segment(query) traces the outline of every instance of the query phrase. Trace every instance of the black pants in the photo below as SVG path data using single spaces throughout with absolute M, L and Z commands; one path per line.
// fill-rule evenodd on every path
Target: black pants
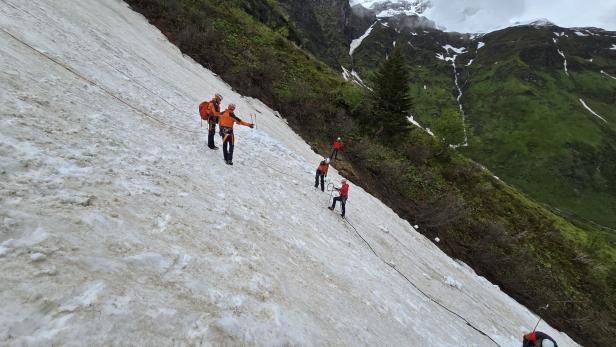
M 221 133 L 223 137 L 223 152 L 224 160 L 227 161 L 232 161 L 233 159 L 234 145 L 234 135 L 232 129 L 225 128 L 227 129 L 223 130 L 225 131 L 221 130 Z
M 338 149 L 333 149 L 331 155 L 330 154 L 330 159 L 337 159 Z
M 343 198 L 339 196 L 337 198 L 336 196 L 333 200 L 332 208 L 335 209 L 336 203 L 338 201 L 342 202 L 341 203 L 342 214 L 341 212 L 342 217 L 346 216 L 345 215 L 345 210 L 346 198 Z
M 316 172 L 315 179 L 315 183 L 314 187 L 317 188 L 319 183 L 319 178 L 320 176 L 321 190 L 324 191 L 324 177 L 326 175 L 322 172 L 318 170 Z
M 214 148 L 215 146 L 214 140 L 216 129 L 216 123 L 212 121 L 208 121 L 208 139 L 207 137 L 208 147 L 210 148 Z

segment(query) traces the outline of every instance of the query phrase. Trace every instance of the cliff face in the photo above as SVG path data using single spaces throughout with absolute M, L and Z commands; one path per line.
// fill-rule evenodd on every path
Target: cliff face
M 347 0 L 281 0 L 277 2 L 289 18 L 290 25 L 296 30 L 299 35 L 301 46 L 305 48 L 327 64 L 338 69 L 339 65 L 351 63 L 348 53 L 348 47 L 354 33 L 351 27 L 351 8 Z

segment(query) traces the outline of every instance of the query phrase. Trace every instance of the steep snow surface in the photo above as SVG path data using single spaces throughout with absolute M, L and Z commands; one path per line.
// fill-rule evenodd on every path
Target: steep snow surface
M 534 327 L 537 317 L 466 266 L 451 259 L 378 200 L 352 184 L 347 211 L 349 224 L 327 209 L 329 195 L 312 189 L 314 171 L 320 157 L 271 110 L 257 100 L 240 96 L 215 75 L 181 54 L 162 34 L 119 0 L 31 1 L 3 0 L 0 4 L 0 242 L 0 302 L 0 345 L 317 345 L 491 346 L 495 344 L 461 319 L 427 298 L 420 289 L 504 346 L 519 346 L 520 335 Z M 220 151 L 207 150 L 195 111 L 199 102 L 217 92 L 223 94 L 225 104 L 235 101 L 239 116 L 257 115 L 257 130 L 238 126 L 235 167 L 224 165 Z M 571 339 L 542 322 L 539 328 L 556 338 L 561 346 L 577 346 Z M 336 183 L 341 179 L 333 169 L 329 178 Z

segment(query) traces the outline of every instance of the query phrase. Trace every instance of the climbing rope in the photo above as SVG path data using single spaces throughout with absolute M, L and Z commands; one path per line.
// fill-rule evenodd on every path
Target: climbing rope
M 463 321 L 470 327 L 481 334 L 489 339 L 497 346 L 501 347 L 502 346 L 486 333 L 477 327 L 461 315 L 450 309 L 427 293 L 421 289 L 394 265 L 384 260 L 375 250 L 372 246 L 359 232 L 356 227 L 352 225 L 348 218 L 344 218 L 344 221 L 353 229 L 356 234 L 366 245 L 373 254 L 386 265 L 398 273 L 402 277 L 411 285 L 424 296 L 431 301 L 455 316 Z
M 501 345 L 485 332 L 480 329 L 468 320 L 456 312 L 446 306 L 420 288 L 403 273 L 393 265 L 383 259 L 372 246 L 361 234 L 355 226 L 349 221 L 348 216 L 343 219 L 353 230 L 357 236 L 361 239 L 373 254 L 383 263 L 394 270 L 419 292 L 425 297 L 459 319 L 465 322 L 465 324 L 482 335 L 486 337 L 493 342 L 496 346 L 501 347 Z M 256 160 L 264 164 L 283 175 L 294 178 L 298 180 L 303 180 L 293 175 L 274 168 L 274 166 L 258 158 L 253 158 Z M 334 190 L 334 183 L 328 182 L 327 187 L 327 191 L 330 192 L 328 203 L 330 206 Z M 397 242 L 403 245 L 399 240 L 392 235 Z

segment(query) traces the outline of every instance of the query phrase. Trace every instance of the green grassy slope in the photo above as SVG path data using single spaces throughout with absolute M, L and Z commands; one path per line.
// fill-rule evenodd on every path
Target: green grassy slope
M 560 209 L 614 228 L 616 224 L 616 106 L 616 81 L 601 74 L 601 70 L 616 70 L 616 55 L 607 50 L 609 40 L 603 41 L 604 49 L 593 52 L 584 37 L 578 37 L 569 31 L 570 37 L 558 37 L 557 43 L 553 43 L 554 31 L 565 31 L 552 28 L 519 27 L 491 34 L 483 38 L 488 44 L 479 53 L 469 70 L 464 100 L 469 122 L 476 137 L 465 153 L 488 167 L 498 175 L 538 200 Z M 580 98 L 605 119 L 607 123 L 598 118 L 582 106 Z M 556 50 L 560 48 L 567 58 L 569 74 L 564 72 L 563 59 Z M 592 63 L 588 61 L 587 54 L 595 58 Z M 591 42 L 596 43 L 599 39 L 593 38 Z
M 572 30 L 555 27 L 513 27 L 472 39 L 467 35 L 398 26 L 395 18 L 374 26 L 374 30 L 356 51 L 353 62 L 355 68 L 368 82 L 373 71 L 393 48 L 392 41 L 401 45 L 409 63 L 412 79 L 410 91 L 414 101 L 412 113 L 421 124 L 435 130 L 444 115 L 456 113 L 461 117 L 456 100 L 458 92 L 454 85 L 451 63 L 436 58 L 436 54 L 444 54 L 444 44 L 466 48 L 466 53 L 458 55 L 456 63 L 460 85 L 464 93 L 462 101 L 466 115 L 466 128 L 470 138 L 470 146 L 462 149 L 463 153 L 486 166 L 506 181 L 565 216 L 579 222 L 590 221 L 604 226 L 616 234 L 616 196 L 614 170 L 616 163 L 616 80 L 607 75 L 616 75 L 616 50 L 610 50 L 615 34 L 598 30 L 582 31 L 585 36 L 579 36 Z M 584 108 L 580 99 L 605 119 L 606 123 Z M 564 71 L 564 60 L 557 50 L 566 55 L 568 74 Z M 477 50 L 478 42 L 483 42 L 487 45 Z
M 532 309 L 549 302 L 552 306 L 542 315 L 555 327 L 566 331 L 577 340 L 587 345 L 610 346 L 616 343 L 616 327 L 612 317 L 616 316 L 616 251 L 600 232 L 572 225 L 480 169 L 474 163 L 443 145 L 413 126 L 400 130 L 405 139 L 397 147 L 363 132 L 357 121 L 368 111 L 364 91 L 342 80 L 340 75 L 298 47 L 298 38 L 284 13 L 275 1 L 163 0 L 128 0 L 129 4 L 143 14 L 186 54 L 215 71 L 242 93 L 257 97 L 281 112 L 291 126 L 319 152 L 326 153 L 333 136 L 342 135 L 348 143 L 336 165 L 344 174 L 389 205 L 404 218 L 421 225 L 421 231 L 431 238 L 438 235 L 443 241 L 438 245 L 451 255 L 463 260 L 515 298 Z M 430 73 L 427 69 L 424 74 L 427 81 Z M 435 110 L 439 105 L 425 106 Z
M 457 92 L 453 83 L 453 70 L 450 62 L 436 59 L 436 52 L 443 52 L 442 46 L 451 43 L 460 47 L 468 44 L 468 40 L 463 40 L 458 37 L 452 37 L 448 34 L 432 29 L 397 27 L 395 21 L 390 23 L 384 21 L 375 25 L 371 33 L 356 50 L 353 56 L 353 67 L 366 81 L 370 82 L 373 73 L 383 60 L 394 48 L 393 41 L 401 48 L 408 62 L 411 77 L 410 92 L 413 99 L 413 108 L 410 113 L 425 127 L 434 129 L 440 117 L 448 112 L 459 114 L 459 108 L 456 100 Z

